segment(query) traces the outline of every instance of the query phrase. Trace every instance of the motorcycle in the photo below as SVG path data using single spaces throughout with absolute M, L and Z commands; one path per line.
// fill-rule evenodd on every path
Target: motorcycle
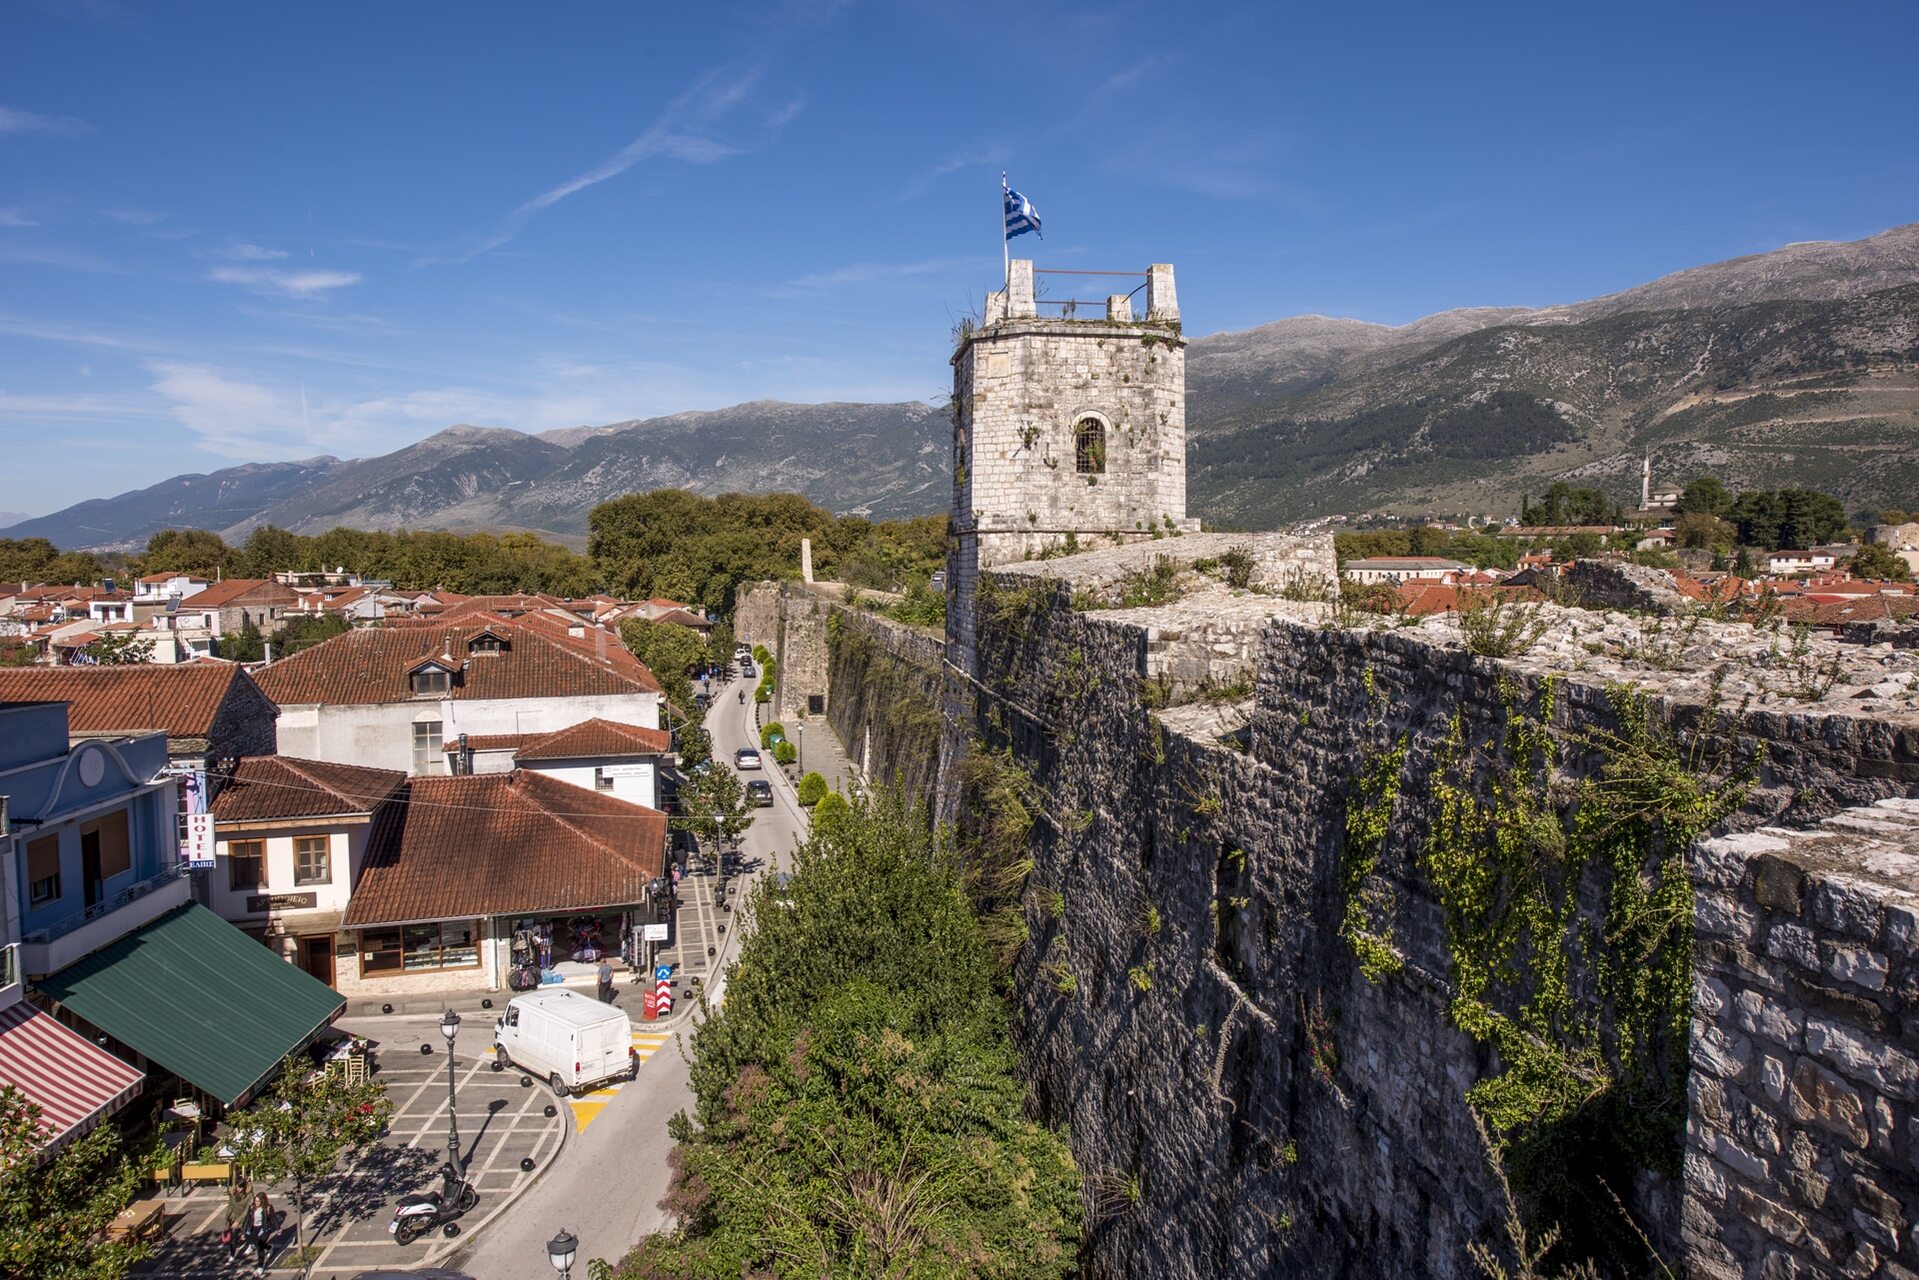
M 478 1195 L 461 1170 L 449 1161 L 442 1165 L 443 1190 L 414 1193 L 402 1198 L 396 1207 L 389 1229 L 399 1244 L 406 1245 L 432 1229 L 452 1223 L 478 1203 Z

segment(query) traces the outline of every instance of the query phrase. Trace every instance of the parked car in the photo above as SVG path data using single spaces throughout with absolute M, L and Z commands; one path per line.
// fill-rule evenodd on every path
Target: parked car
M 496 1056 L 532 1076 L 545 1079 L 556 1095 L 563 1096 L 615 1079 L 633 1079 L 639 1062 L 632 1049 L 632 1027 L 626 1014 L 583 994 L 562 989 L 513 997 L 496 1024 L 494 1043 Z
M 770 782 L 764 779 L 754 779 L 747 782 L 745 788 L 746 798 L 757 807 L 769 807 L 773 805 L 773 794 Z
M 758 769 L 762 767 L 760 752 L 752 747 L 743 747 L 735 752 L 735 765 L 738 770 Z

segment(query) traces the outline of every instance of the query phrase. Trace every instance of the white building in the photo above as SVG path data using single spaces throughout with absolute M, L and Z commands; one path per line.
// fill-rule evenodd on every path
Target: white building
M 406 776 L 403 772 L 279 756 L 244 758 L 212 803 L 217 864 L 208 877 L 206 902 L 214 911 L 330 987 L 336 984 L 336 941 L 377 820 L 390 803 L 402 797 Z
M 1472 566 L 1442 557 L 1426 556 L 1376 557 L 1348 561 L 1340 568 L 1343 575 L 1358 583 L 1385 583 L 1396 585 L 1412 579 L 1428 579 L 1449 585 L 1455 583 L 1461 575 L 1471 573 Z
M 282 710 L 276 727 L 281 755 L 399 770 L 416 775 L 449 773 L 446 746 L 465 734 L 471 739 L 547 734 L 598 719 L 649 730 L 660 728 L 662 693 L 652 673 L 604 630 L 578 638 L 499 620 L 483 624 L 394 626 L 356 630 L 266 666 L 255 675 L 260 687 Z
M 1813 550 L 1779 550 L 1767 554 L 1768 573 L 1779 576 L 1829 571 L 1836 567 L 1838 557 L 1832 552 Z
M 579 787 L 652 808 L 659 808 L 659 778 L 662 761 L 672 750 L 670 733 L 596 718 L 549 734 L 455 739 L 444 744 L 452 772 L 466 774 L 511 772 L 515 767 L 535 771 Z

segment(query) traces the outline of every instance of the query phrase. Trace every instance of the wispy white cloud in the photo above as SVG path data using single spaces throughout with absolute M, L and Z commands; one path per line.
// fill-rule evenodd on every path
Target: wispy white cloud
M 536 216 L 577 193 L 611 179 L 644 162 L 663 158 L 695 164 L 710 164 L 768 145 L 802 108 L 799 100 L 791 101 L 771 111 L 750 139 L 724 138 L 715 135 L 728 116 L 750 100 L 763 75 L 758 68 L 731 64 L 705 72 L 669 102 L 648 128 L 619 151 L 597 165 L 529 199 L 510 212 L 494 230 L 448 258 L 424 257 L 417 266 L 439 261 L 465 262 L 498 248 L 514 238 Z
M 102 210 L 100 216 L 106 220 L 127 225 L 146 227 L 166 221 L 171 215 L 165 212 L 126 207 Z
M 896 202 L 904 203 L 917 199 L 925 194 L 941 179 L 953 173 L 976 168 L 990 170 L 1003 167 L 1010 161 L 1011 149 L 998 143 L 968 149 L 960 152 L 910 179 L 895 196 Z
M 26 228 L 40 225 L 38 221 L 19 206 L 0 206 L 0 227 Z
M 48 115 L 0 105 L 0 135 L 24 135 L 75 136 L 91 132 L 93 127 L 81 120 L 66 116 Z
M 270 248 L 247 242 L 232 242 L 226 245 L 206 250 L 203 256 L 239 262 L 263 262 L 283 259 L 288 256 L 287 251 Z
M 150 418 L 164 416 L 151 402 L 138 396 L 89 393 L 66 393 L 19 395 L 0 390 L 0 421 L 20 420 L 29 423 L 43 423 L 53 420 L 69 422 L 92 421 L 114 423 L 130 418 Z
M 165 344 L 150 339 L 88 327 L 77 327 L 57 322 L 38 321 L 23 317 L 0 314 L 0 334 L 65 344 L 101 348 L 143 351 L 154 351 Z
M 213 268 L 207 277 L 216 282 L 234 284 L 259 292 L 300 299 L 307 299 L 324 296 L 328 291 L 357 284 L 363 278 L 359 272 L 320 269 L 296 270 L 230 266 Z
M 781 293 L 822 292 L 845 286 L 867 285 L 923 276 L 941 274 L 979 266 L 977 258 L 947 257 L 900 263 L 857 263 L 829 271 L 807 274 L 788 282 Z
M 124 269 L 97 255 L 84 251 L 45 246 L 5 245 L 0 247 L 0 260 L 17 264 L 43 266 L 100 274 L 119 274 Z

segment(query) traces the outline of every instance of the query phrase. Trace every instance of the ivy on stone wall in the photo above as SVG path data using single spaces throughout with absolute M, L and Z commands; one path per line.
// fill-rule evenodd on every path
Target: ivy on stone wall
M 1425 868 L 1442 909 L 1455 988 L 1450 1011 L 1456 1026 L 1495 1052 L 1497 1067 L 1466 1095 L 1510 1163 L 1515 1185 L 1542 1219 L 1564 1223 L 1576 1247 L 1618 1253 L 1633 1248 L 1604 1192 L 1622 1196 L 1638 1169 L 1676 1172 L 1685 1106 L 1685 1037 L 1690 1014 L 1692 888 L 1684 857 L 1693 840 L 1741 806 L 1752 782 L 1752 761 L 1736 758 L 1732 718 L 1720 715 L 1716 697 L 1689 733 L 1665 724 L 1642 692 L 1618 685 L 1607 690 L 1616 727 L 1573 734 L 1578 776 L 1562 768 L 1560 742 L 1550 730 L 1557 684 L 1548 678 L 1527 707 L 1513 683 L 1500 681 L 1501 726 L 1489 741 L 1473 742 L 1464 715 L 1455 712 L 1429 783 L 1437 810 L 1423 849 Z

